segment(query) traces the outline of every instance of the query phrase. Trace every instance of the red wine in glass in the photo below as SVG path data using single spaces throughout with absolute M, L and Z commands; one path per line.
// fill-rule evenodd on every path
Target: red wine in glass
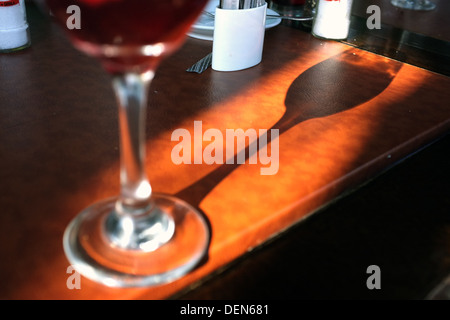
M 204 256 L 209 244 L 210 232 L 204 216 L 186 202 L 172 196 L 153 192 L 145 171 L 145 125 L 148 88 L 161 59 L 173 52 L 182 44 L 186 33 L 203 9 L 208 0 L 46 0 L 47 4 L 58 22 L 65 30 L 76 48 L 100 60 L 106 71 L 110 73 L 119 108 L 120 146 L 120 193 L 118 197 L 101 201 L 92 205 L 80 213 L 69 225 L 64 234 L 63 243 L 66 256 L 77 271 L 94 281 L 113 287 L 149 286 L 172 281 L 184 275 L 195 267 Z M 81 29 L 67 29 L 67 21 L 71 15 L 69 7 L 75 5 L 78 10 Z
M 71 0 L 46 0 L 56 18 L 63 27 L 70 15 L 66 10 L 72 5 L 77 5 L 80 9 L 80 16 L 81 28 L 71 30 L 65 28 L 75 46 L 88 54 L 99 57 L 110 72 L 122 72 L 138 65 L 149 68 L 154 68 L 153 63 L 160 60 L 160 56 L 172 53 L 183 41 L 187 32 L 202 10 L 207 1 L 202 0 Z M 157 47 L 153 53 L 148 45 L 162 45 L 163 48 Z M 150 51 L 142 53 L 145 48 Z

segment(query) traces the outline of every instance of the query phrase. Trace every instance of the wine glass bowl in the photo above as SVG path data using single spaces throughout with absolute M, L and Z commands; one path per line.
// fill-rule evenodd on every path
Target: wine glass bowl
M 67 32 L 72 42 L 78 49 L 98 58 L 108 66 L 116 66 L 112 69 L 106 68 L 109 73 L 128 71 L 137 68 L 152 70 L 156 69 L 154 63 L 161 60 L 161 56 L 167 56 L 177 49 L 185 39 L 185 35 L 197 18 L 208 0 L 179 1 L 175 0 L 130 0 L 126 1 L 120 0 L 45 0 L 59 23 Z M 67 29 L 67 23 L 70 16 L 67 12 L 69 7 L 76 5 L 79 9 L 80 29 Z
M 210 231 L 205 217 L 188 203 L 172 196 L 153 192 L 146 174 L 145 161 L 145 133 L 148 90 L 158 65 L 163 58 L 171 54 L 182 44 L 186 33 L 202 11 L 208 0 L 45 0 L 57 21 L 65 30 L 76 48 L 100 60 L 104 68 L 112 76 L 112 83 L 118 104 L 120 136 L 120 194 L 116 197 L 98 202 L 83 210 L 69 225 L 64 233 L 63 244 L 67 258 L 77 271 L 88 278 L 108 286 L 121 287 L 151 286 L 175 280 L 184 275 L 195 267 L 205 255 L 209 245 Z M 80 28 L 68 28 L 69 7 L 78 9 L 78 16 Z

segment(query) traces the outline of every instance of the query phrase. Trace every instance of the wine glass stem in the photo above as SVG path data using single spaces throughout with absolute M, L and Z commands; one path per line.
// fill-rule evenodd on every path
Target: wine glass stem
M 145 172 L 145 129 L 148 89 L 154 76 L 154 71 L 150 71 L 143 73 L 126 73 L 113 76 L 113 87 L 117 97 L 119 108 L 120 150 L 120 177 L 121 189 L 116 208 L 119 212 L 123 210 L 125 214 L 141 213 L 149 209 L 152 190 L 148 179 Z

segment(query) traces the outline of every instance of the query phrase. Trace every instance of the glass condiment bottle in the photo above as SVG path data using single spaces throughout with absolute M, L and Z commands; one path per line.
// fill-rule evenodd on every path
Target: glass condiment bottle
M 342 40 L 347 38 L 349 31 L 352 0 L 319 0 L 316 11 L 316 15 L 313 23 L 312 34 L 318 38 L 329 39 Z

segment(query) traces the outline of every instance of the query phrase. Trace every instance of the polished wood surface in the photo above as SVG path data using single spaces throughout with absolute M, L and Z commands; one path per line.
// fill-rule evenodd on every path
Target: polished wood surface
M 117 112 L 109 79 L 96 62 L 73 49 L 60 30 L 31 6 L 29 17 L 33 43 L 31 48 L 17 53 L 0 56 L 0 206 L 2 210 L 0 216 L 0 299 L 154 299 L 165 298 L 192 284 L 298 222 L 432 140 L 448 132 L 450 127 L 449 78 L 339 43 L 319 40 L 302 31 L 282 26 L 267 30 L 262 64 L 250 69 L 227 73 L 208 70 L 199 75 L 185 72 L 188 67 L 211 51 L 211 42 L 188 38 L 182 49 L 163 63 L 151 87 L 147 125 L 147 170 L 154 190 L 177 195 L 200 209 L 209 220 L 212 236 L 208 256 L 196 270 L 176 282 L 155 288 L 109 289 L 83 278 L 80 290 L 69 290 L 66 285 L 68 264 L 61 246 L 62 235 L 67 224 L 82 209 L 100 199 L 117 195 L 119 186 Z M 279 172 L 275 175 L 260 175 L 261 165 L 174 165 L 170 153 L 176 143 L 171 141 L 171 133 L 178 128 L 185 128 L 192 132 L 195 120 L 202 121 L 203 129 L 216 128 L 225 134 L 225 129 L 279 129 L 280 136 L 268 145 L 279 144 Z
M 298 307 L 298 299 L 302 306 L 317 306 L 309 300 L 323 299 L 346 300 L 422 300 L 431 298 L 430 293 L 447 278 L 450 272 L 450 218 L 449 214 L 450 172 L 450 134 L 424 148 L 352 192 L 345 196 L 268 242 L 219 270 L 200 285 L 177 293 L 171 298 L 176 299 L 228 300 L 271 299 L 282 300 L 281 307 L 292 312 Z M 369 290 L 366 283 L 371 274 L 366 272 L 369 266 L 378 266 L 380 270 L 380 289 Z

